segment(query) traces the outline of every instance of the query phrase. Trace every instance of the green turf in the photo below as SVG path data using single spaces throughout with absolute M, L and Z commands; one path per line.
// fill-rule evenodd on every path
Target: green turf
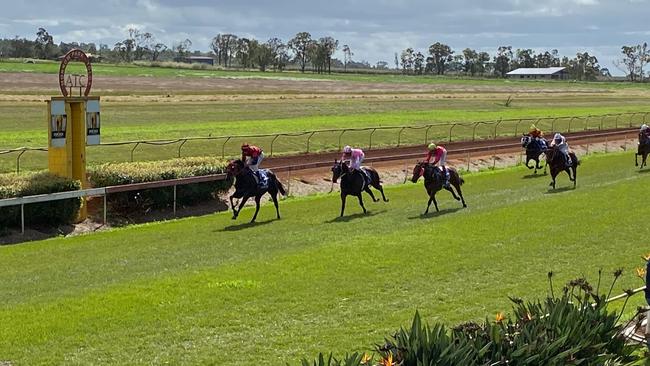
M 415 76 L 391 74 L 361 74 L 349 73 L 317 74 L 309 72 L 303 73 L 292 71 L 277 72 L 237 71 L 214 69 L 203 70 L 199 69 L 164 67 L 156 67 L 132 65 L 95 63 L 93 67 L 93 74 L 107 76 L 178 77 L 223 77 L 305 79 L 331 80 L 369 82 L 444 84 L 485 85 L 497 86 L 514 85 L 532 89 L 575 88 L 622 89 L 620 88 L 648 89 L 648 84 L 612 82 L 541 81 L 537 82 L 488 78 L 484 79 L 474 78 L 439 76 Z M 59 73 L 59 63 L 38 61 L 36 64 L 11 61 L 0 62 L 0 72 L 53 73 Z M 81 66 L 70 64 L 70 68 L 76 67 L 81 71 Z
M 577 190 L 567 190 L 567 176 L 561 176 L 557 193 L 547 192 L 548 177 L 523 179 L 529 172 L 521 168 L 467 175 L 464 191 L 469 208 L 463 209 L 445 193 L 439 194 L 440 214 L 421 216 L 426 200 L 422 183 L 388 188 L 389 203 L 366 203 L 371 213 L 364 217 L 356 203 L 350 199 L 346 218 L 336 219 L 340 202 L 336 194 L 281 201 L 282 220 L 274 221 L 271 205 L 262 208 L 257 226 L 231 221 L 228 213 L 130 227 L 76 237 L 0 247 L 0 358 L 16 364 L 148 364 L 152 363 L 248 365 L 296 363 L 300 357 L 331 350 L 338 353 L 364 349 L 380 341 L 400 325 L 408 324 L 417 308 L 428 321 L 440 320 L 448 324 L 488 317 L 509 308 L 507 294 L 533 299 L 547 292 L 546 271 L 556 272 L 556 290 L 568 279 L 585 275 L 595 282 L 598 269 L 604 268 L 608 285 L 612 270 L 621 266 L 627 272 L 615 292 L 643 284 L 631 272 L 642 263 L 638 256 L 649 251 L 645 241 L 649 209 L 645 198 L 650 174 L 636 171 L 630 153 L 585 159 L 579 170 Z M 250 219 L 251 209 L 245 209 L 239 220 Z M 630 309 L 641 303 L 643 297 L 637 296 Z

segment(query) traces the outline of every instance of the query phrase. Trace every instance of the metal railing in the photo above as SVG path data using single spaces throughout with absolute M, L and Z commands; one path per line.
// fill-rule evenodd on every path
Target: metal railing
M 628 112 L 616 114 L 577 116 L 517 118 L 490 121 L 435 123 L 419 125 L 387 126 L 335 129 L 326 129 L 298 132 L 201 137 L 192 137 L 158 140 L 144 140 L 103 143 L 88 149 L 106 149 L 117 146 L 128 146 L 128 161 L 135 161 L 137 149 L 146 146 L 166 146 L 177 145 L 173 157 L 212 155 L 220 155 L 224 158 L 229 154 L 236 155 L 239 151 L 239 144 L 244 141 L 249 141 L 264 148 L 270 157 L 278 153 L 309 153 L 317 151 L 341 150 L 344 144 L 356 145 L 368 149 L 380 147 L 397 147 L 426 143 L 431 140 L 452 142 L 456 141 L 484 139 L 496 139 L 497 137 L 516 136 L 527 130 L 526 124 L 535 124 L 544 130 L 556 132 L 574 132 L 588 130 L 599 130 L 611 128 L 630 127 L 637 124 L 650 122 L 650 112 Z M 21 159 L 26 152 L 35 151 L 46 152 L 47 148 L 23 147 L 0 151 L 0 155 L 16 154 L 15 172 L 21 172 Z M 184 155 L 184 148 L 195 142 L 208 142 L 197 151 Z M 376 134 L 391 133 L 378 144 Z M 158 160 L 160 156 L 158 149 L 156 154 L 145 160 Z M 316 137 L 320 137 L 320 148 L 314 149 Z M 285 142 L 284 148 L 278 149 L 279 142 Z M 234 146 L 227 152 L 228 143 Z M 413 135 L 407 138 L 408 132 Z

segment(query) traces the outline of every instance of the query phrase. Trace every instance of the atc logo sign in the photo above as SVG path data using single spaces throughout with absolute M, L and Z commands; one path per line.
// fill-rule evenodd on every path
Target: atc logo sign
M 79 90 L 79 96 L 88 96 L 90 92 L 92 84 L 92 69 L 90 60 L 84 52 L 78 49 L 73 49 L 64 56 L 61 62 L 59 73 L 59 85 L 63 96 L 66 97 L 72 96 L 73 90 Z M 87 75 L 69 74 L 66 75 L 65 71 L 68 63 L 72 61 L 80 61 L 85 64 Z

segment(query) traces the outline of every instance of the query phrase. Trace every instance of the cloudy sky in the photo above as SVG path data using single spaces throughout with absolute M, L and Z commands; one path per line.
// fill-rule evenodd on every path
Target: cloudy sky
M 613 73 L 621 74 L 613 65 L 613 60 L 619 58 L 621 45 L 650 42 L 650 0 L 461 0 L 439 1 L 333 0 L 316 2 L 287 0 L 218 1 L 200 0 L 104 0 L 100 2 L 81 0 L 60 1 L 50 0 L 11 1 L 1 0 L 0 38 L 20 36 L 34 39 L 37 27 L 45 27 L 54 37 L 56 43 L 78 41 L 112 44 L 126 37 L 126 28 L 135 27 L 153 33 L 157 39 L 169 45 L 189 37 L 193 44 L 192 49 L 207 51 L 212 37 L 219 33 L 229 33 L 264 40 L 274 36 L 286 41 L 298 32 L 307 30 L 315 38 L 329 35 L 350 46 L 356 60 L 365 60 L 373 64 L 380 60 L 387 61 L 392 67 L 395 53 L 407 47 L 413 47 L 425 53 L 429 45 L 437 41 L 447 43 L 458 52 L 468 47 L 493 53 L 499 45 L 511 45 L 515 48 L 558 49 L 562 55 L 574 56 L 577 51 L 587 51 L 597 56 L 602 66 L 608 67 Z

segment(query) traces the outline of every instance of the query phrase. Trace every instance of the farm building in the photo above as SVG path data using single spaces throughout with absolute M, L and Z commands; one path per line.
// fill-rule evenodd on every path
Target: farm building
M 197 63 L 207 64 L 210 65 L 214 65 L 214 58 L 207 56 L 209 57 L 203 56 L 191 56 L 183 58 L 183 62 L 184 62 L 192 64 Z
M 548 68 L 519 68 L 509 72 L 506 74 L 508 78 L 513 79 L 533 79 L 564 80 L 569 78 L 568 72 L 565 67 L 550 67 Z

